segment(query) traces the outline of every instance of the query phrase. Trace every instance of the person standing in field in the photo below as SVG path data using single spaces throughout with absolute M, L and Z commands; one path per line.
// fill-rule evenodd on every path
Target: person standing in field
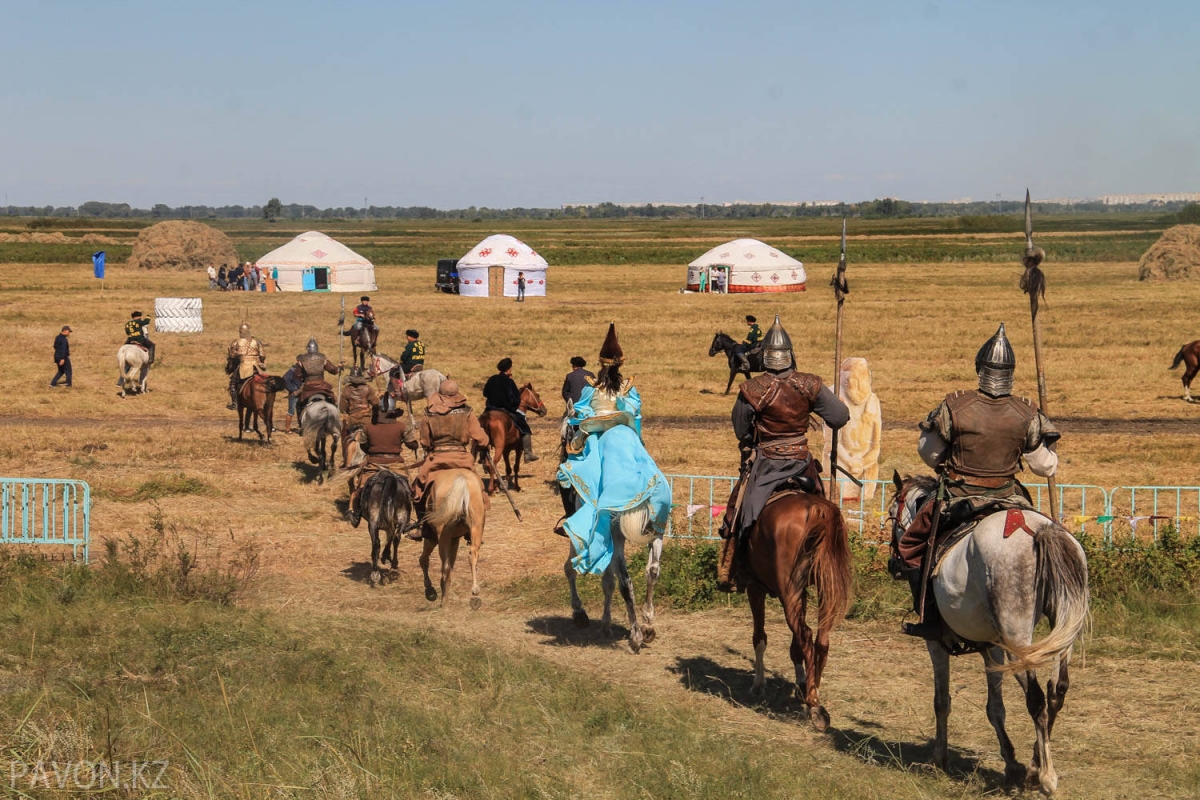
M 57 373 L 50 382 L 49 386 L 56 389 L 59 385 L 59 380 L 65 377 L 65 386 L 69 388 L 72 386 L 72 369 L 71 365 L 68 338 L 73 329 L 64 325 L 54 341 L 54 358 L 57 369 Z
M 285 433 L 293 432 L 291 427 L 296 411 L 296 406 L 301 386 L 301 382 L 302 374 L 298 374 L 295 364 L 284 373 L 283 378 L 288 390 L 288 408 L 285 423 Z
M 525 302 L 526 281 L 523 272 L 519 272 L 517 279 L 517 287 L 518 291 L 517 302 Z
M 223 264 L 218 271 L 217 280 L 217 284 L 220 289 L 224 290 L 228 289 L 228 281 L 226 268 Z
M 207 268 L 207 273 L 209 281 L 209 287 L 211 291 L 217 288 L 217 273 L 214 267 L 210 264 Z

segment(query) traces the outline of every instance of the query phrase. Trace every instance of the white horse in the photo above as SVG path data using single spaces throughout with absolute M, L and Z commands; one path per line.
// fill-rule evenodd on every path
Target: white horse
M 631 651 L 638 653 L 642 645 L 652 642 L 656 635 L 655 627 L 654 590 L 659 575 L 663 542 L 662 535 L 655 532 L 651 522 L 649 503 L 647 500 L 637 507 L 613 514 L 611 531 L 614 550 L 612 559 L 602 575 L 601 583 L 604 595 L 604 608 L 601 623 L 602 634 L 612 636 L 612 601 L 614 588 L 619 585 L 627 610 L 630 628 L 629 640 Z M 650 547 L 646 571 L 646 596 L 643 608 L 644 623 L 639 623 L 632 584 L 628 569 L 625 550 L 626 543 Z M 573 564 L 577 552 L 573 540 L 563 569 L 569 584 L 573 620 L 578 628 L 588 627 L 590 621 L 577 591 L 575 570 Z
M 146 384 L 148 373 L 150 368 L 148 352 L 142 347 L 132 344 L 124 344 L 117 350 L 117 360 L 119 371 L 117 385 L 121 388 L 120 395 L 123 399 L 129 394 L 138 394 L 148 392 Z
M 436 393 L 447 376 L 434 369 L 425 367 L 400 381 L 403 387 L 401 396 L 394 400 L 409 402 L 423 398 L 427 400 Z M 368 376 L 372 378 L 380 374 L 388 373 L 399 365 L 399 361 L 377 351 L 372 357 L 370 370 Z
M 300 425 L 309 461 L 318 466 L 317 483 L 323 484 L 327 470 L 332 477 L 336 470 L 336 455 L 341 427 L 340 416 L 337 407 L 323 396 L 318 395 L 312 399 L 303 407 L 300 417 Z M 327 446 L 328 437 L 332 437 L 332 447 Z
M 1039 513 L 1025 510 L 999 511 L 983 518 L 972 532 L 951 547 L 934 568 L 932 588 L 944 625 L 963 642 L 981 644 L 988 686 L 987 716 L 997 734 L 1008 780 L 1037 784 L 1046 795 L 1055 793 L 1058 778 L 1050 754 L 1050 733 L 1069 686 L 1068 667 L 1074 643 L 1088 624 L 1089 610 L 1086 557 L 1081 545 L 1067 530 Z M 1005 727 L 1002 682 L 1005 673 L 1012 673 L 1022 689 L 1037 733 L 1029 770 L 1017 760 Z M 947 728 L 950 709 L 949 672 L 950 651 L 940 641 L 926 641 L 934 672 L 936 735 L 933 757 L 936 766 L 945 769 L 947 758 Z M 903 481 L 895 474 L 896 495 L 889 514 L 898 529 L 907 526 L 924 500 L 937 488 L 935 478 L 913 477 Z M 1034 642 L 1034 629 L 1044 615 L 1051 628 L 1043 638 Z M 1043 689 L 1035 671 L 1045 667 L 1049 676 Z

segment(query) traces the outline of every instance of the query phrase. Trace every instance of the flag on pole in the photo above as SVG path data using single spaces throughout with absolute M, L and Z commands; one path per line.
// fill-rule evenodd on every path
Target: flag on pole
M 103 280 L 105 276 L 106 251 L 99 251 L 92 254 L 92 258 L 94 267 L 94 277 Z

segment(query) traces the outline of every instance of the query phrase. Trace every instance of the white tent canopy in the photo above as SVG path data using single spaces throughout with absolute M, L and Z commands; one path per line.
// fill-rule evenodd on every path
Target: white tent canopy
M 781 292 L 797 292 L 805 290 L 806 274 L 802 263 L 777 249 L 755 239 L 738 239 L 723 244 L 707 252 L 689 264 L 687 286 L 688 291 L 712 290 L 717 273 L 722 273 L 729 293 Z
M 336 240 L 321 232 L 308 231 L 259 259 L 256 264 L 270 275 L 273 270 L 278 270 L 278 283 L 280 291 L 316 291 L 349 292 L 372 291 L 376 289 L 373 263 Z
M 484 239 L 458 261 L 457 269 L 460 281 L 459 294 L 467 296 L 487 296 L 491 294 L 502 294 L 506 297 L 515 297 L 517 293 L 517 277 L 519 272 L 524 272 L 527 296 L 546 296 L 546 276 L 548 265 L 545 259 L 525 243 L 509 235 L 495 234 Z

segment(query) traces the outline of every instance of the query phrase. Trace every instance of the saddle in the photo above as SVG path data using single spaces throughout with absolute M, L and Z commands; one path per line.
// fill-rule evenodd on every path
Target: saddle
M 128 341 L 124 344 L 137 346 L 145 352 L 149 352 L 148 346 L 140 342 L 134 341 Z
M 939 526 L 937 541 L 933 543 L 929 552 L 933 560 L 931 575 L 936 574 L 942 561 L 952 548 L 973 531 L 984 518 L 1000 511 L 1024 510 L 1036 511 L 1032 504 L 1022 496 L 1017 495 L 1005 498 L 975 497 L 953 498 L 943 513 L 942 522 Z

